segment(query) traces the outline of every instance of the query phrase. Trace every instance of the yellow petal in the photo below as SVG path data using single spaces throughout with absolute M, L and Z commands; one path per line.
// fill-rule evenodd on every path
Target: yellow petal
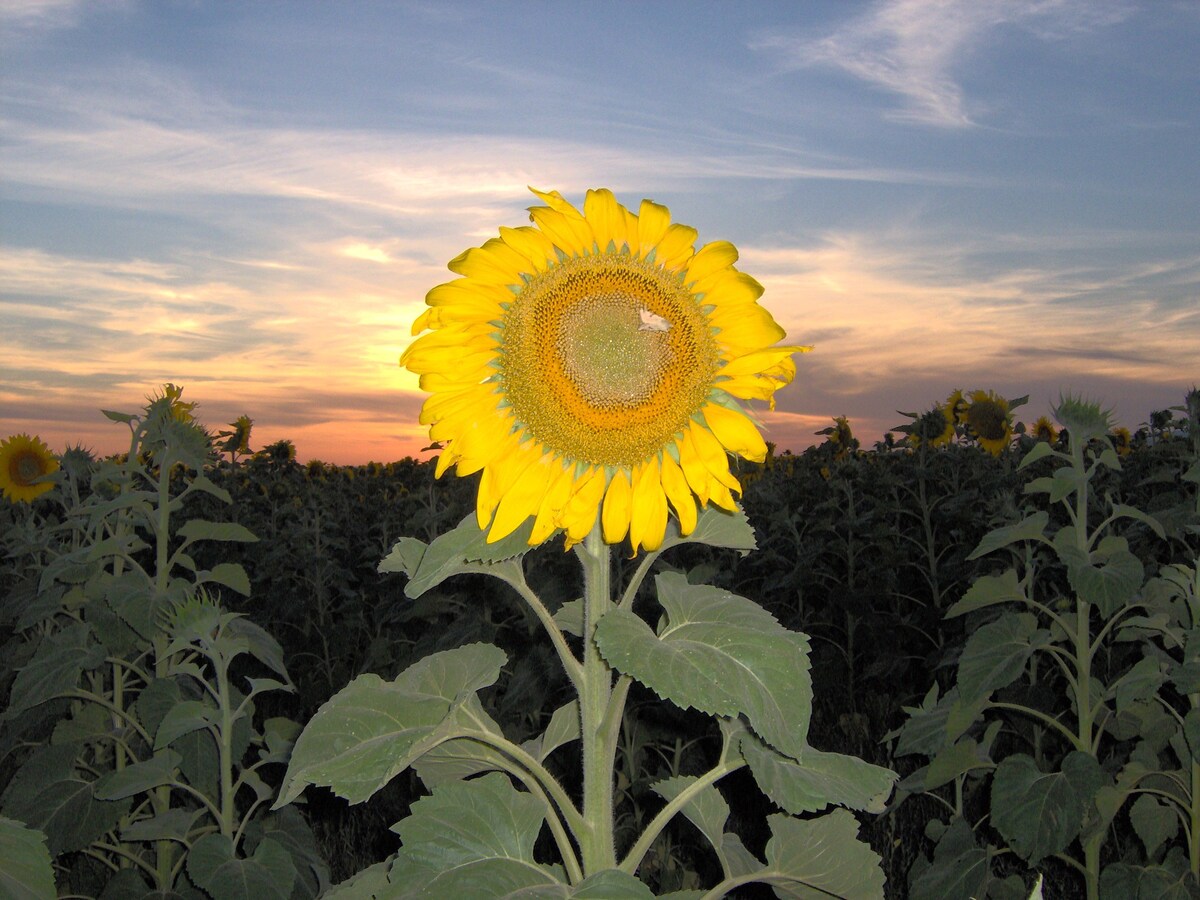
M 534 207 L 530 209 L 530 217 L 555 246 L 569 256 L 587 255 L 593 248 L 593 236 L 591 230 L 582 218 L 571 218 L 553 210 L 543 207 Z
M 622 468 L 618 468 L 610 481 L 604 498 L 601 519 L 605 543 L 614 544 L 621 542 L 625 537 L 629 529 L 632 500 L 632 491 L 627 472 Z
M 446 391 L 437 393 L 427 398 L 422 407 L 419 418 L 420 424 L 427 425 L 445 419 L 463 418 L 468 419 L 477 419 L 493 414 L 498 407 L 499 398 L 490 385 L 482 385 L 455 391 Z
M 450 270 L 476 282 L 497 285 L 518 285 L 522 283 L 521 274 L 529 269 L 529 261 L 499 238 L 488 239 L 481 247 L 467 249 L 448 264 Z
M 584 540 L 595 525 L 599 507 L 603 498 L 606 485 L 606 477 L 604 469 L 600 467 L 595 467 L 586 471 L 575 480 L 572 487 L 572 493 L 557 524 L 567 532 L 567 548 Z
M 692 256 L 694 252 L 694 245 L 698 232 L 692 227 L 673 223 L 655 248 L 655 262 L 661 266 L 670 269 L 681 268 Z
M 744 414 L 714 403 L 709 403 L 702 410 L 703 415 L 714 435 L 726 449 L 754 462 L 764 461 L 766 454 L 766 445 L 756 425 Z
M 625 209 L 616 200 L 612 192 L 608 189 L 588 190 L 585 197 L 584 214 L 591 228 L 597 246 L 604 251 L 611 240 L 618 252 L 627 241 Z
M 686 284 L 698 282 L 712 275 L 733 265 L 739 258 L 738 252 L 732 243 L 725 241 L 714 241 L 701 247 L 689 263 L 684 278 Z
M 487 539 L 490 544 L 510 534 L 527 519 L 535 514 L 541 505 L 554 472 L 553 467 L 559 463 L 547 453 L 541 452 L 525 469 L 504 494 L 496 510 Z
M 561 459 L 552 470 L 551 479 L 536 516 L 529 543 L 532 547 L 541 544 L 559 527 L 558 523 L 571 496 L 575 479 L 574 466 L 562 464 Z
M 481 475 L 477 498 L 477 521 L 481 529 L 487 528 L 497 508 L 520 477 L 535 461 L 537 454 L 523 451 L 521 447 L 513 447 L 509 441 L 501 441 L 505 446 L 506 452 L 495 457 L 495 463 L 485 466 Z
M 478 306 L 482 309 L 490 309 L 502 313 L 501 304 L 510 301 L 513 295 L 511 291 L 506 285 L 481 283 L 465 278 L 459 278 L 436 286 L 428 291 L 425 298 L 426 303 L 431 306 Z
M 531 187 L 528 189 L 552 209 L 556 211 L 567 215 L 571 215 L 577 218 L 581 217 L 580 212 L 571 204 L 557 191 L 543 192 Z
M 702 304 L 707 305 L 736 308 L 756 303 L 763 294 L 765 289 L 757 280 L 744 273 L 732 269 L 718 271 L 692 284 L 690 290 L 703 295 Z
M 775 344 L 786 337 L 786 333 L 763 307 L 756 305 L 735 310 L 719 307 L 708 315 L 710 323 L 718 329 L 717 343 L 729 351 L 738 355 Z
M 522 256 L 535 271 L 542 272 L 557 259 L 553 244 L 541 231 L 529 226 L 514 228 L 501 226 L 500 233 L 505 243 Z
M 666 233 L 670 225 L 670 214 L 668 208 L 647 199 L 641 202 L 638 215 L 638 238 L 639 244 L 638 255 L 643 258 L 654 248 Z
M 685 436 L 689 438 L 695 451 L 712 477 L 719 483 L 732 490 L 740 490 L 737 480 L 730 472 L 728 465 L 728 454 L 725 448 L 710 430 L 693 422 L 685 431 Z
M 686 536 L 694 530 L 697 519 L 697 505 L 693 494 L 688 485 L 684 473 L 669 453 L 663 452 L 661 463 L 661 480 L 664 491 L 678 519 L 681 534 Z
M 690 436 L 690 426 L 677 441 L 675 445 L 679 448 L 680 467 L 692 492 L 696 495 L 701 506 L 707 504 L 711 493 L 710 486 L 713 480 L 699 454 L 694 448 L 694 444 Z
M 658 459 L 652 457 L 633 468 L 632 511 L 629 532 L 634 552 L 640 547 L 652 552 L 660 547 L 664 536 L 667 518 L 667 500 L 663 490 Z
M 783 378 L 790 382 L 795 373 L 795 363 L 791 358 L 793 354 L 811 351 L 811 347 L 795 346 L 774 346 L 746 353 L 732 359 L 717 371 L 717 377 L 736 377 L 746 375 L 770 375 Z

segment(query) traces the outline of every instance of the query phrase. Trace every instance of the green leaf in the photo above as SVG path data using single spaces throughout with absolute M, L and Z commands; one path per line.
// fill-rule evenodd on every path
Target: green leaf
M 675 704 L 726 717 L 745 716 L 756 733 L 773 746 L 794 757 L 803 754 L 813 704 L 806 635 L 784 629 L 768 612 L 748 599 L 709 586 L 689 584 L 683 575 L 667 572 L 656 577 L 659 599 L 666 613 L 658 636 L 628 608 L 614 608 L 604 615 L 596 628 L 596 642 L 604 658 L 618 671 L 628 674 Z
M 986 535 L 967 558 L 973 560 L 999 549 L 1020 541 L 1043 540 L 1046 526 L 1049 518 L 1047 512 L 1040 511 L 1016 524 L 995 529 Z
M 1127 549 L 1128 545 L 1124 538 L 1109 536 L 1101 541 L 1091 555 L 1092 560 L 1101 562 L 1098 567 L 1091 562 L 1073 565 L 1068 562 L 1068 581 L 1081 598 L 1097 606 L 1103 617 L 1109 618 L 1133 599 L 1142 585 L 1145 573 L 1142 562 Z
M 518 867 L 486 865 L 481 868 L 495 869 L 497 876 L 503 878 L 505 872 L 527 872 L 532 878 L 525 886 L 550 885 L 557 880 L 548 871 L 537 868 L 533 855 L 534 844 L 544 822 L 544 810 L 537 798 L 514 788 L 507 776 L 500 773 L 490 773 L 473 780 L 438 785 L 432 794 L 413 803 L 411 815 L 392 827 L 402 840 L 391 875 L 392 884 L 420 878 L 427 873 L 438 873 L 425 888 L 424 896 L 498 896 L 491 891 L 462 894 L 467 882 L 459 881 L 472 869 L 471 884 L 479 879 L 480 863 L 516 863 Z M 451 894 L 448 887 L 453 884 L 459 893 Z
M 39 704 L 77 688 L 82 673 L 101 664 L 104 659 L 104 649 L 92 640 L 89 626 L 84 623 L 75 623 L 42 639 L 32 659 L 20 669 L 13 684 L 8 708 L 2 717 L 10 720 L 20 713 Z
M 204 890 L 215 900 L 289 900 L 296 875 L 291 857 L 281 845 L 269 838 L 262 840 L 249 858 L 237 858 L 230 837 L 217 833 L 209 833 L 193 844 L 187 857 L 187 873 L 194 883 Z
M 933 864 L 921 872 L 911 885 L 912 900 L 973 900 L 987 896 L 985 889 L 992 877 L 990 867 L 990 851 L 980 847 L 972 830 L 963 818 L 955 818 L 943 833 L 935 848 Z
M 173 750 L 159 751 L 150 758 L 111 772 L 102 777 L 95 783 L 94 792 L 97 798 L 103 800 L 113 800 L 128 797 L 171 782 L 175 780 L 175 771 L 183 758 Z
M 554 614 L 554 621 L 564 633 L 577 637 L 582 637 L 583 633 L 584 609 L 583 599 L 575 599 L 564 603 Z
M 131 801 L 104 801 L 95 799 L 92 782 L 81 777 L 74 771 L 74 758 L 79 749 L 79 745 L 60 745 L 43 748 L 32 755 L 13 778 L 4 794 L 3 810 L 5 814 L 45 833 L 49 850 L 52 856 L 83 849 L 118 823 L 131 807 Z
M 952 618 L 982 609 L 996 604 L 1021 601 L 1026 597 L 1020 587 L 1015 569 L 1010 569 L 998 575 L 985 575 L 978 578 L 961 598 L 946 611 L 945 618 Z
M 506 562 L 518 559 L 529 550 L 528 539 L 533 527 L 532 517 L 521 525 L 513 533 L 494 543 L 487 543 L 487 533 L 479 529 L 475 514 L 470 514 L 454 529 L 438 537 L 425 549 L 405 588 L 405 595 L 415 599 L 453 575 L 464 573 L 502 573 Z M 414 546 L 408 543 L 400 552 L 400 559 L 389 565 L 407 565 L 416 555 Z M 394 570 L 409 571 L 404 568 Z
M 439 872 L 427 869 L 392 869 L 390 886 L 377 894 L 374 900 L 445 900 L 452 898 L 479 900 L 567 900 L 571 895 L 569 887 L 545 867 L 532 862 L 507 859 L 490 858 L 466 863 L 451 870 Z
M 163 719 L 159 726 L 155 739 L 155 749 L 160 750 L 175 742 L 178 738 L 197 730 L 217 725 L 221 719 L 220 710 L 201 701 L 191 700 L 185 700 L 177 702 Z
M 353 804 L 367 799 L 428 749 L 463 730 L 450 714 L 477 690 L 495 683 L 508 657 L 499 648 L 484 644 L 474 644 L 428 656 L 408 668 L 390 683 L 371 673 L 358 677 L 317 711 L 297 740 L 275 809 L 294 800 L 307 784 L 326 785 Z
M 246 597 L 250 597 L 251 591 L 250 582 L 244 567 L 237 563 L 222 562 L 214 565 L 212 569 L 198 573 L 195 580 L 197 585 L 202 584 L 215 583 L 229 588 Z
M 1141 659 L 1122 675 L 1115 686 L 1116 706 L 1118 714 L 1124 712 L 1132 704 L 1138 701 L 1154 698 L 1167 677 L 1163 664 L 1156 657 L 1146 656 Z
M 282 648 L 278 641 L 266 630 L 246 617 L 239 616 L 226 623 L 226 633 L 244 641 L 247 651 L 257 660 L 279 675 L 290 684 L 290 680 L 286 667 Z
M 768 822 L 772 835 L 766 847 L 767 864 L 758 874 L 760 880 L 768 881 L 780 898 L 808 898 L 826 900 L 831 896 L 851 900 L 877 900 L 883 896 L 884 878 L 878 856 L 857 838 L 858 822 L 850 812 L 840 809 L 814 820 L 802 820 L 779 814 L 768 816 Z
M 680 535 L 678 523 L 673 517 L 668 520 L 667 530 L 659 552 L 684 543 L 699 543 L 713 547 L 738 550 L 742 556 L 757 548 L 754 530 L 741 507 L 732 512 L 713 506 L 706 506 L 698 513 L 696 526 L 688 536 Z
M 57 896 L 51 859 L 46 844 L 46 836 L 38 830 L 32 829 L 15 820 L 0 817 L 0 895 L 11 900 L 54 900 Z
M 923 786 L 924 790 L 931 791 L 953 780 L 962 775 L 979 768 L 992 768 L 994 764 L 989 755 L 973 738 L 967 737 L 950 746 L 943 748 L 930 763 L 926 770 Z
M 1032 758 L 1024 754 L 1014 754 L 1005 758 L 997 767 L 993 780 L 991 796 L 992 822 L 1014 850 L 1032 866 L 1036 866 L 1043 858 L 1063 850 L 1078 836 L 1087 810 L 1096 792 L 1104 784 L 1104 777 L 1095 758 L 1079 751 L 1073 751 L 1064 758 L 1061 772 L 1041 772 Z
M 390 858 L 361 870 L 353 876 L 332 887 L 329 891 L 322 895 L 321 900 L 374 900 L 388 895 L 388 873 L 391 862 Z
M 883 811 L 897 777 L 895 772 L 866 762 L 853 756 L 819 751 L 811 747 L 805 748 L 799 759 L 788 757 L 747 736 L 742 739 L 741 750 L 759 786 L 770 799 L 786 811 L 795 815 L 821 811 L 831 804 L 876 813 Z
M 505 770 L 509 759 L 502 753 L 491 746 L 473 738 L 462 737 L 444 741 L 414 760 L 413 767 L 426 786 L 432 788 L 445 782 L 462 780 L 483 772 Z M 501 729 L 482 708 L 477 696 L 471 695 L 462 705 L 461 712 L 477 726 L 502 737 Z
M 402 573 L 411 578 L 416 571 L 428 547 L 426 543 L 412 537 L 402 537 L 394 545 L 391 551 L 382 559 L 377 568 L 380 573 Z
M 1047 456 L 1056 455 L 1051 445 L 1047 442 L 1043 441 L 1038 441 L 1021 460 L 1017 467 L 1018 472 L 1035 462 Z
M 1031 639 L 1038 633 L 1036 617 L 1028 613 L 1003 612 L 1000 618 L 975 630 L 968 639 L 961 654 L 957 679 L 959 693 L 964 702 L 969 703 L 979 698 L 989 697 L 993 691 L 1011 684 L 1023 671 L 1030 657 L 1040 642 Z
M 725 826 L 730 812 L 729 807 L 717 788 L 712 785 L 707 785 L 688 800 L 682 810 L 683 815 L 698 828 L 711 845 L 720 853 Z M 666 800 L 671 801 L 699 780 L 694 776 L 674 776 L 652 784 L 652 789 Z
M 654 895 L 648 887 L 635 876 L 616 869 L 606 869 L 594 873 L 586 878 L 571 890 L 568 896 L 574 900 L 653 900 Z
M 198 519 L 192 519 L 185 523 L 175 533 L 189 543 L 199 540 L 209 540 L 227 542 L 241 542 L 245 543 L 256 542 L 260 539 L 248 529 L 240 524 L 225 522 L 216 522 Z
M 136 821 L 121 829 L 121 840 L 129 842 L 139 842 L 166 839 L 183 843 L 190 834 L 197 820 L 206 812 L 202 809 L 186 809 L 176 807 L 154 816 Z
M 1125 900 L 1194 900 L 1200 892 L 1195 878 L 1187 871 L 1173 872 L 1162 866 L 1140 866 L 1115 862 L 1104 867 L 1100 881 L 1100 897 L 1105 898 L 1121 898 Z
M 1140 794 L 1130 807 L 1130 819 L 1145 848 L 1147 858 L 1153 860 L 1159 848 L 1169 841 L 1173 840 L 1179 831 L 1179 821 L 1170 805 L 1149 794 Z

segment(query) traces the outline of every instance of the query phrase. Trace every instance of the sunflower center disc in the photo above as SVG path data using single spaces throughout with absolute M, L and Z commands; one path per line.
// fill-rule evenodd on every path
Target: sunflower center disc
M 719 362 L 711 327 L 694 296 L 681 284 L 677 274 L 623 253 L 569 257 L 522 285 L 502 320 L 500 374 L 503 395 L 525 433 L 564 457 L 593 464 L 632 466 L 665 447 L 705 402 Z
M 15 464 L 14 481 L 24 486 L 29 486 L 43 473 L 40 459 L 30 452 L 16 457 Z

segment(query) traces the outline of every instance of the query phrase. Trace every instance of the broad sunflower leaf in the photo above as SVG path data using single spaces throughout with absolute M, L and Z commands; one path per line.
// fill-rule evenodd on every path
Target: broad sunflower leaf
M 1175 837 L 1179 831 L 1179 821 L 1170 804 L 1162 802 L 1155 796 L 1148 794 L 1140 794 L 1130 807 L 1130 819 L 1145 848 L 1147 859 L 1153 859 L 1162 845 Z
M 955 818 L 943 833 L 935 848 L 933 864 L 922 871 L 911 886 L 913 900 L 973 900 L 987 896 L 986 887 L 992 879 L 990 849 L 980 848 L 972 830 L 963 818 Z
M 852 900 L 876 900 L 883 896 L 884 876 L 878 856 L 864 843 L 857 839 L 858 823 L 852 813 L 838 808 L 826 816 L 811 820 L 802 820 L 779 814 L 768 816 L 768 822 L 772 835 L 766 847 L 767 864 L 758 874 L 759 879 L 770 883 L 778 897 L 785 898 L 827 898 L 832 896 Z
M 410 815 L 392 827 L 402 840 L 389 878 L 393 887 L 406 889 L 406 894 L 386 893 L 382 896 L 451 897 L 498 897 L 513 891 L 557 887 L 562 881 L 553 871 L 540 867 L 533 859 L 534 844 L 545 820 L 541 803 L 530 794 L 516 790 L 505 774 L 491 773 L 469 781 L 442 784 L 414 804 Z M 412 893 L 413 882 L 422 886 Z
M 1025 754 L 1011 754 L 999 764 L 993 778 L 991 797 L 992 822 L 1016 852 L 1033 867 L 1043 859 L 1066 848 L 1079 834 L 1085 814 L 1096 793 L 1104 783 L 1104 777 L 1095 758 L 1079 751 L 1073 751 L 1064 758 L 1059 772 L 1042 772 L 1031 757 Z
M 429 789 L 445 782 L 462 780 L 483 772 L 504 770 L 507 759 L 501 752 L 475 739 L 463 737 L 451 739 L 437 745 L 414 761 L 413 769 Z M 468 712 L 471 720 L 500 735 L 502 730 L 485 712 L 476 695 L 470 695 L 463 705 L 464 712 Z
M 988 533 L 966 559 L 973 560 L 1016 542 L 1023 541 L 1044 539 L 1044 532 L 1049 520 L 1048 512 L 1040 511 L 1013 525 L 1000 527 Z
M 685 805 L 682 810 L 683 815 L 696 826 L 720 855 L 725 827 L 731 810 L 716 786 L 708 785 L 694 795 Z M 674 776 L 655 783 L 651 788 L 666 800 L 673 800 L 698 780 L 695 776 Z
M 216 522 L 199 519 L 191 519 L 178 528 L 176 534 L 184 540 L 186 544 L 199 540 L 209 540 L 227 542 L 241 542 L 245 543 L 256 542 L 260 539 L 244 526 L 235 523 L 225 522 Z
M 75 623 L 42 639 L 30 661 L 20 669 L 13 683 L 9 704 L 2 718 L 11 719 L 20 713 L 77 687 L 83 672 L 94 668 L 104 661 L 105 649 L 93 641 L 89 626 L 84 623 Z
M 692 532 L 685 536 L 680 534 L 678 522 L 674 516 L 669 518 L 666 532 L 659 552 L 678 545 L 688 543 L 700 543 L 713 547 L 738 550 L 742 556 L 757 548 L 754 530 L 741 507 L 732 512 L 713 506 L 707 506 L 698 512 L 696 525 Z
M 217 584 L 229 588 L 245 597 L 249 597 L 251 593 L 251 588 L 248 576 L 243 566 L 237 563 L 223 562 L 215 564 L 212 569 L 199 572 L 195 580 L 196 584 Z
M 945 618 L 952 618 L 998 604 L 1024 600 L 1024 594 L 1020 587 L 1015 569 L 1009 569 L 999 575 L 985 575 L 978 578 L 960 599 L 947 610 Z
M 179 753 L 172 750 L 158 752 L 150 758 L 111 772 L 97 780 L 94 787 L 94 793 L 97 798 L 103 800 L 114 800 L 132 796 L 158 786 L 171 783 L 174 779 L 176 770 L 182 759 Z
M 617 869 L 606 869 L 594 873 L 569 890 L 567 896 L 573 900 L 654 900 L 655 896 L 647 886 L 635 876 Z
M 895 772 L 866 762 L 853 756 L 820 751 L 810 747 L 805 748 L 799 759 L 787 757 L 748 735 L 741 740 L 741 750 L 759 786 L 773 802 L 788 812 L 797 815 L 820 811 L 831 805 L 877 813 L 883 812 L 898 776 Z
M 217 725 L 221 720 L 220 711 L 215 707 L 198 700 L 181 700 L 169 710 L 158 726 L 155 742 L 155 749 L 162 749 L 173 743 L 180 737 L 197 730 Z
M 51 859 L 44 834 L 17 821 L 0 816 L 0 895 L 13 900 L 54 900 L 57 894 Z
M 252 656 L 290 683 L 286 667 L 282 648 L 278 641 L 264 628 L 244 616 L 237 616 L 226 623 L 226 633 L 244 641 L 246 649 Z
M 1005 613 L 1000 618 L 975 630 L 968 639 L 960 658 L 957 685 L 961 698 L 967 703 L 990 696 L 993 691 L 1011 684 L 1021 673 L 1035 649 L 1046 642 L 1048 635 L 1037 630 L 1037 618 L 1029 613 Z
M 275 809 L 294 800 L 307 784 L 325 785 L 354 804 L 368 798 L 426 751 L 463 730 L 452 714 L 475 692 L 494 683 L 507 659 L 503 650 L 488 644 L 474 644 L 424 657 L 389 683 L 373 674 L 361 675 L 319 709 L 297 740 Z
M 547 868 L 532 862 L 500 858 L 490 858 L 465 863 L 449 870 L 441 871 L 424 868 L 393 868 L 389 885 L 375 893 L 373 900 L 445 900 L 449 898 L 470 898 L 474 900 L 566 900 L 572 896 L 570 887 Z M 362 894 L 347 895 L 358 900 Z
M 789 755 L 800 756 L 805 747 L 813 700 L 806 635 L 783 628 L 768 611 L 749 600 L 709 586 L 689 584 L 683 575 L 667 572 L 656 577 L 659 599 L 666 613 L 657 635 L 637 616 L 627 608 L 614 608 L 604 615 L 596 628 L 596 642 L 604 658 L 617 670 L 631 676 L 675 704 L 726 717 L 745 716 L 753 730 L 768 743 Z
M 380 571 L 401 571 L 409 574 L 409 580 L 405 588 L 406 597 L 416 598 L 455 574 L 470 573 L 489 573 L 504 577 L 510 573 L 501 574 L 506 563 L 517 560 L 531 549 L 527 542 L 533 527 L 533 520 L 529 519 L 508 536 L 494 543 L 488 543 L 487 532 L 479 529 L 474 514 L 470 514 L 454 529 L 438 537 L 417 557 L 417 548 L 409 539 L 401 540 L 380 566 Z M 416 560 L 416 569 L 407 568 Z
M 187 873 L 193 882 L 208 893 L 215 900 L 289 900 L 296 875 L 291 856 L 280 844 L 269 838 L 263 839 L 249 858 L 237 858 L 231 839 L 223 834 L 211 833 L 194 842 L 187 856 Z
M 1070 584 L 1082 599 L 1095 604 L 1104 618 L 1109 618 L 1134 598 L 1143 583 L 1145 572 L 1142 562 L 1129 550 L 1126 539 L 1109 535 L 1101 540 L 1088 560 L 1078 560 L 1066 559 Z
M 74 764 L 79 744 L 50 745 L 34 753 L 14 776 L 5 791 L 2 804 L 4 814 L 42 831 L 46 835 L 48 847 L 52 856 L 83 849 L 118 823 L 131 807 L 131 801 L 105 801 L 97 799 L 93 794 L 94 783 L 77 774 Z
M 202 808 L 190 809 L 174 807 L 161 814 L 138 820 L 121 829 L 120 835 L 123 841 L 136 842 L 166 839 L 183 843 L 190 833 L 193 826 L 200 817 L 206 813 Z
M 924 791 L 931 791 L 974 769 L 983 768 L 992 768 L 994 764 L 985 748 L 981 747 L 973 738 L 965 737 L 954 744 L 941 750 L 931 761 L 925 771 L 923 786 Z
M 1106 898 L 1127 898 L 1131 900 L 1194 900 L 1200 892 L 1200 886 L 1185 866 L 1171 867 L 1161 865 L 1141 866 L 1115 862 L 1104 867 L 1100 881 L 1100 896 Z

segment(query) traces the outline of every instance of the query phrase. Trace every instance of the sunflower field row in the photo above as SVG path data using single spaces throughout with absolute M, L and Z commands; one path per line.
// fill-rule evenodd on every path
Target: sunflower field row
M 866 449 L 841 417 L 803 454 L 770 453 L 763 465 L 742 464 L 743 508 L 757 544 L 753 554 L 686 543 L 666 555 L 668 575 L 758 598 L 771 617 L 811 641 L 811 746 L 898 772 L 898 790 L 876 809 L 856 812 L 862 834 L 881 861 L 888 897 L 1025 897 L 1040 876 L 1050 896 L 1079 896 L 1090 878 L 1105 896 L 1198 896 L 1200 879 L 1200 394 L 1194 388 L 1179 407 L 1154 413 L 1135 434 L 1116 428 L 1097 405 L 1069 398 L 1027 428 L 1013 421 L 1014 402 L 987 391 L 955 392 Z M 34 437 L 15 435 L 0 445 L 1 534 L 0 602 L 0 857 L 45 862 L 58 895 L 120 897 L 160 891 L 221 900 L 257 886 L 270 897 L 316 897 L 396 850 L 397 835 L 387 829 L 427 793 L 411 769 L 362 804 L 310 789 L 303 805 L 275 805 L 300 727 L 348 683 L 369 673 L 392 680 L 428 655 L 483 642 L 503 648 L 505 680 L 480 692 L 482 707 L 513 743 L 527 742 L 553 722 L 570 689 L 530 610 L 480 575 L 458 575 L 411 599 L 405 575 L 379 565 L 403 537 L 432 542 L 475 514 L 474 479 L 434 479 L 434 462 L 405 461 L 352 467 L 298 463 L 289 441 L 252 450 L 252 423 L 246 417 L 211 435 L 179 388 L 169 384 L 137 414 L 105 413 L 131 433 L 130 453 L 101 461 L 79 447 L 55 456 Z M 630 843 L 663 805 L 662 784 L 706 771 L 721 745 L 708 720 L 634 685 L 617 760 L 617 842 Z M 689 824 L 662 832 L 637 871 L 655 893 L 697 897 L 722 874 Z M 557 539 L 527 554 L 524 577 L 553 614 L 570 608 L 568 557 Z M 761 856 L 771 837 L 759 823 L 771 805 L 734 771 L 721 787 L 749 852 Z M 49 896 L 43 874 L 29 874 L 30 896 Z M 636 556 L 616 563 L 626 577 L 641 565 Z M 1061 815 L 1035 814 L 1050 801 Z

